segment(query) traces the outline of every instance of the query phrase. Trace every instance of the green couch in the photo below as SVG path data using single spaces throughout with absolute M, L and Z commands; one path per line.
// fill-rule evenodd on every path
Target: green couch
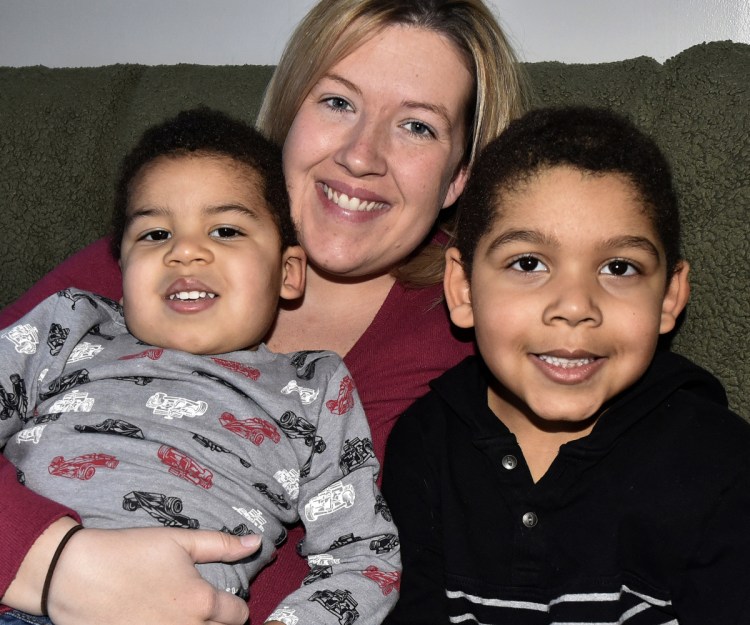
M 566 64 L 551 62 L 526 64 L 538 104 L 585 103 L 608 106 L 631 115 L 641 127 L 654 136 L 671 158 L 684 216 L 684 253 L 692 264 L 692 298 L 682 323 L 673 340 L 673 349 L 690 357 L 719 376 L 727 388 L 732 408 L 750 418 L 750 226 L 750 45 L 718 42 L 694 46 L 661 64 L 647 57 L 605 64 Z M 107 231 L 115 173 L 119 160 L 145 127 L 190 106 L 205 104 L 253 121 L 273 68 L 269 66 L 163 66 L 117 65 L 97 68 L 51 69 L 40 67 L 0 68 L 0 229 L 2 233 L 0 291 L 0 308 L 12 301 L 57 263 Z

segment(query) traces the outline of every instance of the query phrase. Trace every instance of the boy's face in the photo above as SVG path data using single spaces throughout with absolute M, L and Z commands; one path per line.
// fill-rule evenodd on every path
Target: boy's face
M 300 248 L 292 247 L 282 252 L 279 232 L 262 195 L 258 175 L 253 170 L 226 157 L 187 156 L 174 158 L 161 157 L 148 164 L 135 179 L 127 211 L 128 221 L 122 241 L 123 303 L 126 323 L 132 335 L 149 344 L 195 353 L 215 354 L 258 346 L 275 318 L 279 297 L 292 298 L 300 296 L 304 283 L 304 255 Z
M 500 215 L 477 245 L 470 287 L 454 249 L 449 250 L 446 274 L 446 294 L 454 323 L 463 327 L 474 326 L 480 352 L 500 385 L 490 390 L 489 405 L 506 424 L 518 419 L 540 423 L 542 428 L 564 427 L 568 432 L 591 427 L 590 419 L 607 401 L 637 381 L 651 361 L 659 334 L 671 331 L 688 298 L 687 264 L 683 264 L 675 276 L 667 280 L 663 247 L 632 184 L 619 174 L 593 175 L 568 167 L 545 169 L 519 190 L 505 195 Z

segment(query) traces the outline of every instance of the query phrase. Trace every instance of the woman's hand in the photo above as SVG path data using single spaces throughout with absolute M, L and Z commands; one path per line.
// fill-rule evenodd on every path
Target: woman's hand
M 61 554 L 53 575 L 48 598 L 49 616 L 56 625 L 131 625 L 147 623 L 154 625 L 191 625 L 204 624 L 242 625 L 248 619 L 248 608 L 245 601 L 229 593 L 218 590 L 200 576 L 194 564 L 215 561 L 232 562 L 246 557 L 258 549 L 261 540 L 256 536 L 237 537 L 216 531 L 191 530 L 167 528 L 142 528 L 118 530 L 83 529 L 73 536 Z

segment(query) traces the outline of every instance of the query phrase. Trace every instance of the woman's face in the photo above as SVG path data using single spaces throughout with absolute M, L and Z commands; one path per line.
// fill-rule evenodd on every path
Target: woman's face
M 390 26 L 331 67 L 315 84 L 298 111 L 284 144 L 284 170 L 300 241 L 316 269 L 341 277 L 373 276 L 389 272 L 423 240 L 435 222 L 440 209 L 453 203 L 463 190 L 467 172 L 460 166 L 466 141 L 466 107 L 473 89 L 473 77 L 456 47 L 445 38 L 429 30 L 403 26 Z

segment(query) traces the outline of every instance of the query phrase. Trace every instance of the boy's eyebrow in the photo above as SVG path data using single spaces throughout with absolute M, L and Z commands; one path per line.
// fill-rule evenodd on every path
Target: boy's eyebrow
M 615 237 L 604 242 L 603 248 L 607 249 L 616 248 L 634 248 L 641 249 L 658 259 L 660 255 L 658 249 L 651 240 L 645 237 L 633 235 L 627 235 L 619 237 Z
M 450 130 L 453 127 L 447 110 L 445 106 L 430 103 L 411 100 L 404 100 L 402 103 L 403 106 L 410 109 L 420 109 L 428 111 L 440 117 Z M 323 77 L 342 84 L 360 96 L 362 95 L 362 91 L 353 83 L 344 77 L 334 73 L 326 73 Z
M 221 204 L 213 206 L 208 206 L 203 209 L 204 214 L 211 215 L 218 215 L 223 213 L 234 212 L 244 215 L 254 220 L 260 219 L 259 212 L 243 204 Z M 163 207 L 143 207 L 130 212 L 129 210 L 126 219 L 126 226 L 140 218 L 159 216 L 168 217 L 172 216 L 173 212 L 171 209 Z

